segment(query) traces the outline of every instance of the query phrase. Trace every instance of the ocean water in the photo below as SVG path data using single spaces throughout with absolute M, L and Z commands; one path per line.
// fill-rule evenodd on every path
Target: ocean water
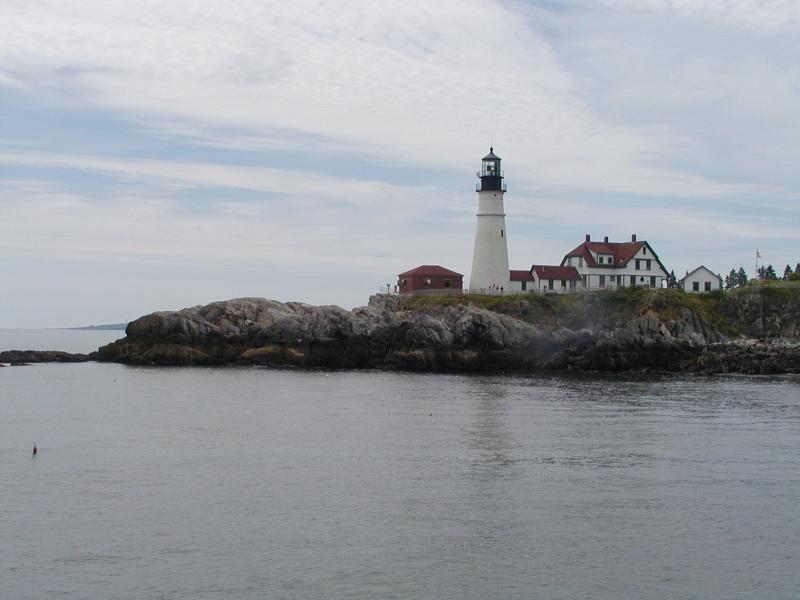
M 797 598 L 800 582 L 800 378 L 661 376 L 476 376 L 238 368 L 146 368 L 86 363 L 0 368 L 0 598 L 10 599 L 491 598 L 637 599 L 644 598 Z M 35 440 L 41 452 L 30 455 Z
M 50 329 L 6 329 L 0 328 L 0 351 L 15 350 L 57 350 L 74 353 L 88 353 L 96 350 L 101 346 L 125 337 L 125 331 L 94 330 Z

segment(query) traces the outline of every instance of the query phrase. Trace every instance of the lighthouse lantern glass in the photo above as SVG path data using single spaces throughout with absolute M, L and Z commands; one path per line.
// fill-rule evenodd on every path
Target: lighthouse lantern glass
M 488 176 L 499 175 L 499 161 L 493 160 L 485 160 L 483 163 L 483 171 L 482 175 Z

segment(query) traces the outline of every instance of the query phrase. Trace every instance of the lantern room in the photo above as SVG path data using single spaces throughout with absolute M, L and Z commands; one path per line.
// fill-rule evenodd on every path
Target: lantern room
M 478 176 L 480 180 L 480 184 L 476 187 L 476 191 L 506 191 L 503 181 L 503 174 L 501 168 L 501 159 L 493 151 L 493 147 L 490 147 L 490 153 L 482 158 L 482 163 L 481 170 Z

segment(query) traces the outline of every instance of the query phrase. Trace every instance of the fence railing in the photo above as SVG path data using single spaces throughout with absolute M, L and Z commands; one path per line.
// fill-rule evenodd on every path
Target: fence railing
M 437 289 L 431 288 L 414 290 L 414 291 L 402 294 L 396 290 L 388 291 L 385 287 L 378 290 L 379 294 L 418 296 L 451 296 L 456 295 L 471 296 L 517 296 L 535 294 L 580 294 L 602 292 L 620 288 L 608 286 L 604 288 L 597 288 L 555 289 L 551 290 L 547 289 L 539 290 L 535 289 L 531 290 L 502 290 L 445 288 Z M 648 286 L 638 286 L 643 288 Z
M 478 296 L 515 296 L 533 294 L 582 294 L 611 291 L 625 288 L 629 286 L 618 286 L 606 285 L 605 287 L 577 288 L 567 288 L 516 290 L 505 290 L 454 288 L 431 288 L 415 290 L 406 294 L 412 296 L 445 296 L 460 295 L 467 296 L 471 295 Z M 750 281 L 746 286 L 720 291 L 724 293 L 729 292 L 735 293 L 755 288 L 800 288 L 800 282 L 793 281 L 773 280 L 766 281 L 760 280 Z M 380 294 L 401 295 L 396 286 L 392 289 L 382 286 L 376 292 Z M 636 287 L 647 289 L 651 289 L 649 285 L 637 285 Z M 685 292 L 689 293 L 699 293 L 697 292 Z M 675 289 L 683 289 L 679 287 Z

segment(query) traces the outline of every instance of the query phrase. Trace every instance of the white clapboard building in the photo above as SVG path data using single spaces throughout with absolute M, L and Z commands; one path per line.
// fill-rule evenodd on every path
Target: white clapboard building
M 686 292 L 691 293 L 708 293 L 714 291 L 722 290 L 722 278 L 703 265 L 701 265 L 687 273 L 679 282 L 680 287 Z
M 582 289 L 595 289 L 636 286 L 654 288 L 661 288 L 668 277 L 668 272 L 648 242 L 638 241 L 635 233 L 629 242 L 610 242 L 606 236 L 602 242 L 593 242 L 587 233 L 584 242 L 567 254 L 562 261 L 561 267 L 574 267 L 580 276 Z

